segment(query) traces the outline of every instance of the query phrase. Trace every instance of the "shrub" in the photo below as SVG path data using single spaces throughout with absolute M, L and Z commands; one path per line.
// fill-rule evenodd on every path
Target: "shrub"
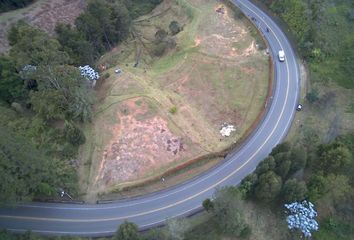
M 70 143 L 75 146 L 77 146 L 81 145 L 86 142 L 85 136 L 81 130 L 71 123 L 67 122 L 65 122 L 64 130 L 64 134 L 66 141 Z
M 169 112 L 172 114 L 176 114 L 177 112 L 177 108 L 178 107 L 174 106 L 170 108 Z
M 179 33 L 182 29 L 177 21 L 171 21 L 170 26 L 169 24 L 169 28 L 170 30 L 172 35 L 175 35 Z
M 154 55 L 158 57 L 161 57 L 165 52 L 167 48 L 167 43 L 165 42 L 161 42 L 157 44 L 156 44 L 153 50 Z
M 161 29 L 159 29 L 155 34 L 155 41 L 158 43 L 162 42 L 167 36 L 168 34 L 165 30 Z
M 317 89 L 312 89 L 311 92 L 310 92 L 306 95 L 306 99 L 311 103 L 313 103 L 319 100 L 319 93 Z
M 202 204 L 204 209 L 208 212 L 212 210 L 213 210 L 213 208 L 214 206 L 212 201 L 208 198 L 204 200 Z

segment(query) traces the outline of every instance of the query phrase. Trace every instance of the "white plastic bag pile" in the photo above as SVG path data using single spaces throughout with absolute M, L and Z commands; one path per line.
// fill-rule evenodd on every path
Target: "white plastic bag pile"
M 221 128 L 220 133 L 223 137 L 228 137 L 230 136 L 232 132 L 236 131 L 236 129 L 233 125 L 225 123 L 223 123 Z
M 83 66 L 85 67 L 79 66 L 79 67 L 81 75 L 85 77 L 89 80 L 94 81 L 92 80 L 97 80 L 99 79 L 99 75 L 98 72 L 97 72 L 92 68 L 88 65 Z

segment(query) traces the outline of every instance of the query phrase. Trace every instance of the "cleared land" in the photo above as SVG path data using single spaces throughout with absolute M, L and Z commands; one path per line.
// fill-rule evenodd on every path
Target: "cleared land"
M 37 26 L 50 34 L 52 34 L 57 23 L 61 22 L 68 23 L 72 24 L 75 20 L 78 15 L 82 12 L 85 6 L 85 0 L 37 0 L 32 4 L 25 8 L 3 13 L 0 14 L 0 53 L 6 52 L 9 48 L 7 37 L 7 33 L 10 27 L 18 21 L 23 20 L 29 24 Z
M 239 140 L 256 119 L 264 107 L 264 103 L 268 88 L 269 72 L 269 60 L 265 52 L 258 49 L 255 38 L 251 35 L 252 28 L 247 21 L 234 18 L 233 12 L 225 6 L 212 0 L 204 1 L 195 0 L 179 1 L 166 0 L 150 14 L 135 20 L 132 32 L 135 37 L 117 47 L 100 59 L 100 66 L 107 69 L 111 76 L 99 84 L 98 94 L 99 102 L 95 109 L 95 118 L 92 124 L 85 127 L 87 142 L 81 149 L 80 160 L 80 184 L 83 192 L 87 193 L 87 200 L 95 200 L 97 195 L 119 190 L 160 178 L 170 170 L 202 156 L 224 150 Z M 152 54 L 155 45 L 154 40 L 156 31 L 160 29 L 168 30 L 169 23 L 175 19 L 184 28 L 181 33 L 168 37 L 176 42 L 176 47 L 170 49 L 159 59 Z M 219 131 L 224 122 L 234 125 L 236 129 L 230 137 L 224 138 Z M 113 73 L 118 67 L 124 72 L 120 74 Z

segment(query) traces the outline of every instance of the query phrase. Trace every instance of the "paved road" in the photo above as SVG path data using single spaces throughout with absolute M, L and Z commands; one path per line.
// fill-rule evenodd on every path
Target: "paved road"
M 246 0 L 234 0 L 233 3 L 240 7 L 243 12 L 251 18 L 255 18 L 254 24 L 263 32 L 269 44 L 274 58 L 276 78 L 272 99 L 274 100 L 267 105 L 268 112 L 261 124 L 239 150 L 229 154 L 224 162 L 210 171 L 178 186 L 155 193 L 132 199 L 119 201 L 108 204 L 96 204 L 88 205 L 37 203 L 32 203 L 12 208 L 6 208 L 0 209 L 0 228 L 5 228 L 14 231 L 22 231 L 31 230 L 38 233 L 50 235 L 66 235 L 99 236 L 112 235 L 122 221 L 127 220 L 134 222 L 142 229 L 162 224 L 168 218 L 189 215 L 201 209 L 201 204 L 203 200 L 212 196 L 216 187 L 221 186 L 238 184 L 243 178 L 254 170 L 258 163 L 268 155 L 272 148 L 282 140 L 290 128 L 295 112 L 299 91 L 299 83 L 298 68 L 294 53 L 286 37 L 277 25 L 262 11 Z M 285 62 L 278 62 L 276 53 L 281 49 L 285 50 L 286 58 Z M 270 28 L 270 33 L 266 32 L 266 27 Z

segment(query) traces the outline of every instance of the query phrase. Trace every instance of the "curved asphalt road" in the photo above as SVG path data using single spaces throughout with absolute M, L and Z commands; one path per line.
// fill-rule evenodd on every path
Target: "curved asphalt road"
M 0 229 L 6 229 L 19 232 L 29 230 L 42 234 L 51 235 L 66 235 L 99 236 L 112 235 L 122 221 L 127 220 L 138 224 L 141 230 L 160 225 L 168 218 L 189 215 L 201 209 L 201 204 L 204 199 L 212 197 L 215 188 L 219 186 L 238 184 L 243 178 L 254 170 L 258 163 L 268 155 L 272 148 L 280 142 L 289 130 L 295 112 L 299 91 L 299 84 L 298 67 L 293 50 L 286 37 L 277 25 L 263 12 L 247 0 L 234 0 L 233 3 L 239 7 L 250 18 L 255 17 L 256 21 L 252 20 L 257 27 L 261 30 L 269 43 L 274 60 L 276 76 L 275 87 L 273 91 L 272 101 L 267 106 L 268 110 L 267 114 L 262 122 L 255 131 L 239 150 L 229 154 L 224 162 L 210 171 L 182 184 L 175 187 L 151 194 L 132 199 L 123 200 L 108 204 L 96 204 L 88 205 L 37 203 L 21 205 L 15 208 L 6 208 L 0 209 Z M 286 60 L 280 63 L 277 58 L 277 54 L 280 49 L 285 50 Z M 266 26 L 271 30 L 268 34 L 265 30 Z

